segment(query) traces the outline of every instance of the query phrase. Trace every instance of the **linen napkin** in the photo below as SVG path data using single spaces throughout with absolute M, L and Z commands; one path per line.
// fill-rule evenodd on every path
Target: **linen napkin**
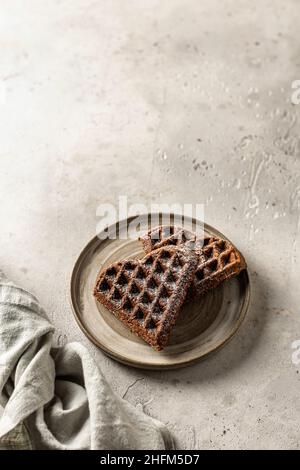
M 100 449 L 104 450 L 145 449 L 173 449 L 173 440 L 167 428 L 160 422 L 146 415 L 113 392 L 97 365 L 85 347 L 78 342 L 70 343 L 60 348 L 52 348 L 52 340 L 54 329 L 36 298 L 25 290 L 12 284 L 0 270 L 0 407 L 0 448 L 66 449 Z

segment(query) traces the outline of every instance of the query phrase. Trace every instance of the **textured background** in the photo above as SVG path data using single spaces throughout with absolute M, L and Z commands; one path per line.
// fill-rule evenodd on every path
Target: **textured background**
M 87 345 L 115 389 L 134 405 L 142 404 L 146 412 L 168 424 L 181 448 L 300 448 L 300 375 L 292 359 L 292 342 L 300 338 L 299 302 L 300 156 L 299 120 L 300 106 L 291 105 L 292 81 L 300 78 L 299 1 L 183 1 L 61 0 L 2 0 L 0 22 L 0 116 L 1 266 L 11 277 L 34 292 L 42 301 L 57 329 L 56 343 L 78 340 Z M 96 231 L 96 209 L 101 202 L 116 202 L 118 194 L 127 194 L 130 202 L 204 202 L 206 221 L 222 231 L 238 245 L 248 260 L 253 287 L 253 297 L 248 317 L 237 336 L 221 351 L 198 365 L 178 371 L 158 373 L 140 371 L 122 366 L 107 358 L 86 339 L 75 324 L 69 302 L 69 278 L 76 256 Z

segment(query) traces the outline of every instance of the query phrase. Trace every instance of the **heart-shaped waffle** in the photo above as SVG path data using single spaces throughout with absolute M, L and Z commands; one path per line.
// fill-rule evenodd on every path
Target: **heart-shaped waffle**
M 170 226 L 160 226 L 148 232 L 145 236 L 141 238 L 145 252 L 147 253 L 164 246 L 183 246 L 195 249 L 199 257 L 198 266 L 193 279 L 188 298 L 197 297 L 218 286 L 224 281 L 238 275 L 241 271 L 247 267 L 245 260 L 241 254 L 229 241 L 214 237 L 206 237 L 202 239 L 197 238 L 196 235 L 189 231 L 178 227 Z
M 138 260 L 126 260 L 115 263 L 103 269 L 98 277 L 94 291 L 95 298 L 112 312 L 130 329 L 157 350 L 162 350 L 168 342 L 169 337 L 194 276 L 198 263 L 198 255 L 192 250 L 170 246 L 166 246 L 151 252 L 142 259 Z

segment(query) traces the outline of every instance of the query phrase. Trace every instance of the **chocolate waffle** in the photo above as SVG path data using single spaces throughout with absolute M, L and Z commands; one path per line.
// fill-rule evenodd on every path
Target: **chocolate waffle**
M 178 227 L 168 226 L 161 226 L 149 231 L 141 240 L 144 248 L 147 253 L 154 249 L 158 249 L 161 247 L 170 245 L 177 246 L 184 246 L 193 250 L 198 254 L 199 258 L 198 265 L 189 291 L 188 298 L 201 296 L 210 290 L 218 286 L 224 281 L 238 275 L 241 271 L 247 267 L 244 259 L 240 252 L 228 241 L 215 237 L 206 237 L 203 239 L 197 238 L 196 235 L 189 231 Z
M 168 246 L 152 251 L 140 260 L 126 260 L 115 263 L 103 269 L 98 277 L 94 291 L 95 298 L 112 312 L 127 326 L 135 333 L 157 350 L 162 350 L 168 342 L 171 330 L 175 323 L 182 304 L 184 301 L 198 264 L 198 255 L 193 251 L 172 246 Z

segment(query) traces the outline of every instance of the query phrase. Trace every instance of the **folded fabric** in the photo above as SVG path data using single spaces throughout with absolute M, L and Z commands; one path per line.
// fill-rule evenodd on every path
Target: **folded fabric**
M 0 410 L 0 448 L 69 449 L 156 449 L 171 449 L 173 445 L 172 436 L 163 424 L 147 415 L 116 395 L 112 390 L 95 362 L 84 346 L 79 343 L 70 343 L 60 348 L 52 348 L 52 340 L 54 329 L 36 298 L 25 290 L 16 286 L 5 278 L 4 274 L 0 270 L 0 404 L 2 408 L 2 416 Z

